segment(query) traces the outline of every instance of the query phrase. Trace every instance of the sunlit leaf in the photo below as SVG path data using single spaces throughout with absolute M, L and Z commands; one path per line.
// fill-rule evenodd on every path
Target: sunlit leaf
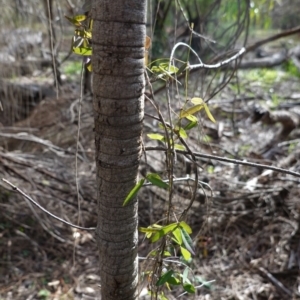
M 136 195 L 143 185 L 145 181 L 145 179 L 141 179 L 133 188 L 129 193 L 123 203 L 123 206 L 127 205 Z
M 185 146 L 184 146 L 180 144 L 174 144 L 174 149 L 176 150 L 180 150 L 185 151 L 186 150 Z
M 180 285 L 181 283 L 180 279 L 178 279 L 178 278 L 174 276 L 174 274 L 168 279 L 167 283 L 171 284 L 172 285 Z
M 195 255 L 194 246 L 193 247 L 193 242 L 186 230 L 184 228 L 180 227 L 182 236 L 183 243 L 188 251 L 192 254 Z
M 86 63 L 86 67 L 88 70 L 88 71 L 92 72 L 92 65 L 91 60 Z
M 206 114 L 211 121 L 215 123 L 216 122 L 209 109 L 207 105 L 205 103 L 204 107 Z
M 73 20 L 75 20 L 79 22 L 81 22 L 85 20 L 86 20 L 87 16 L 85 15 L 77 15 L 73 17 Z
M 169 232 L 174 230 L 178 225 L 178 223 L 173 223 L 162 227 L 161 230 L 163 231 L 164 235 L 168 234 Z
M 203 106 L 208 117 L 211 121 L 215 123 L 216 122 L 209 109 L 207 105 L 203 100 L 204 99 L 198 98 L 192 98 L 191 101 L 193 104 L 198 105 L 203 105 Z
M 146 177 L 148 181 L 152 183 L 152 184 L 161 188 L 165 188 L 165 189 L 169 188 L 169 185 L 161 179 L 161 178 L 158 174 L 152 173 L 148 173 Z
M 180 223 L 180 227 L 185 229 L 185 231 L 189 234 L 193 233 L 192 232 L 192 229 L 191 228 L 185 221 L 181 221 Z
M 143 227 L 139 227 L 139 231 L 143 233 L 155 233 L 159 231 L 160 229 L 160 228 L 146 227 L 148 228 Z
M 155 140 L 165 141 L 165 137 L 163 135 L 155 133 L 149 133 L 151 134 L 147 134 L 147 135 L 150 139 Z
M 170 270 L 168 271 L 161 276 L 156 283 L 156 286 L 160 286 L 166 283 L 167 281 L 168 283 L 168 279 L 170 279 L 174 273 L 174 271 L 172 270 Z
M 189 121 L 191 121 L 185 126 L 184 127 L 185 130 L 189 130 L 195 127 L 196 125 L 197 127 L 198 122 L 198 118 L 196 116 L 192 115 L 189 115 L 184 118 L 188 120 Z
M 160 231 L 156 233 L 152 236 L 151 241 L 153 243 L 157 241 L 163 237 L 164 235 L 163 231 L 160 230 Z
M 181 110 L 180 115 L 180 119 L 184 118 L 190 115 L 192 115 L 198 112 L 204 108 L 204 105 L 202 104 L 198 104 L 200 105 L 196 105 L 186 110 Z
M 190 251 L 189 251 L 185 248 L 184 247 L 180 247 L 181 253 L 183 257 L 186 261 L 189 261 L 191 259 L 191 255 Z
M 191 99 L 191 103 L 193 103 L 195 105 L 205 104 L 205 103 L 202 98 L 198 98 L 196 97 Z
M 82 26 L 82 24 L 78 21 L 75 19 L 71 17 L 69 17 L 65 15 L 65 18 L 74 25 L 77 26 Z
M 180 228 L 176 228 L 172 233 L 173 234 L 175 238 L 175 242 L 179 245 L 182 245 L 182 238 Z
M 92 54 L 92 47 L 73 47 L 73 52 L 76 54 L 83 56 L 91 56 Z
M 176 129 L 175 127 L 174 132 L 180 136 L 180 137 L 184 139 L 188 137 L 186 131 L 181 127 L 176 126 Z
M 186 292 L 191 293 L 195 293 L 195 288 L 192 284 L 186 283 L 187 284 L 183 284 L 183 287 Z

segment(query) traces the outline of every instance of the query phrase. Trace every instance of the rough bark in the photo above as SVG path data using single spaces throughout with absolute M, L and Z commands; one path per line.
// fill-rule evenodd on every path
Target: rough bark
M 93 97 L 95 124 L 96 159 L 97 171 L 98 203 L 98 215 L 97 238 L 99 253 L 102 300 L 111 299 L 137 299 L 138 272 L 137 249 L 138 238 L 137 231 L 137 199 L 133 200 L 128 206 L 123 208 L 122 204 L 127 194 L 137 182 L 138 170 L 142 144 L 141 138 L 144 104 L 144 51 L 146 12 L 146 0 L 95 0 L 93 11 L 93 56 L 92 60 L 93 72 Z

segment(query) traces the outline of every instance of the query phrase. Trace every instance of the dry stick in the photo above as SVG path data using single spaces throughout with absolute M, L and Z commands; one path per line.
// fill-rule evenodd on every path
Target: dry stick
M 272 166 L 250 162 L 227 158 L 222 157 L 213 155 L 200 153 L 196 152 L 192 152 L 195 157 L 198 157 L 210 159 L 236 164 L 244 165 L 252 167 L 256 167 L 262 169 L 267 169 L 271 170 L 290 175 L 300 178 L 300 173 L 292 171 L 287 170 L 282 168 Z M 167 149 L 163 147 L 145 147 L 146 151 L 167 151 Z M 177 152 L 182 154 L 185 155 L 190 155 L 189 151 L 176 150 Z
M 293 293 L 288 289 L 279 281 L 270 273 L 264 268 L 263 267 L 259 267 L 259 270 L 266 275 L 271 282 L 279 289 L 290 297 L 294 296 L 293 295 Z
M 90 231 L 93 231 L 97 228 L 92 227 L 88 228 L 75 225 L 64 220 L 53 214 L 47 210 L 26 194 L 20 189 L 9 181 L 3 178 L 2 177 L 2 181 L 6 183 L 10 186 L 11 186 L 14 191 L 16 191 L 24 197 L 41 210 L 53 218 L 61 222 L 70 226 L 78 229 Z
M 267 38 L 261 40 L 239 50 L 237 54 L 236 54 L 232 57 L 228 59 L 219 63 L 213 65 L 199 64 L 190 66 L 190 71 L 191 73 L 196 71 L 202 68 L 204 69 L 206 68 L 210 68 L 208 69 L 219 67 L 225 65 L 225 61 L 228 63 L 233 60 L 232 59 L 232 58 L 236 59 L 243 56 L 245 54 L 252 51 L 258 47 L 270 42 L 277 40 L 281 38 L 289 36 L 300 32 L 300 26 L 298 26 L 292 29 L 283 31 L 277 34 L 271 36 Z M 227 54 L 223 54 L 214 58 L 212 62 L 214 62 L 218 60 L 220 60 Z M 165 88 L 165 84 L 159 88 L 155 91 L 154 90 L 154 94 L 156 94 L 160 92 Z M 185 73 L 178 75 L 177 79 L 179 79 L 183 77 Z

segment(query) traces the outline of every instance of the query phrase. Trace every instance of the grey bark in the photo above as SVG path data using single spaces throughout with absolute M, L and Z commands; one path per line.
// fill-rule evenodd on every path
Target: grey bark
M 138 243 L 137 224 L 137 212 L 138 206 L 136 198 L 126 207 L 122 206 L 124 199 L 137 181 L 139 163 L 141 154 L 142 144 L 141 140 L 144 104 L 144 51 L 146 12 L 146 0 L 95 0 L 92 9 L 94 22 L 93 29 L 93 55 L 92 59 L 93 75 L 93 99 L 95 123 L 95 134 L 98 198 L 98 224 L 96 233 L 99 253 L 102 300 L 113 299 L 137 299 L 138 271 L 137 247 Z

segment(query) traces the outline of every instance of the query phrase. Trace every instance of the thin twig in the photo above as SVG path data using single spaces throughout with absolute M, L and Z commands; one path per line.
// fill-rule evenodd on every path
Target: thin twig
M 92 227 L 88 228 L 75 225 L 69 222 L 64 220 L 53 214 L 47 210 L 26 194 L 20 189 L 9 181 L 3 178 L 2 177 L 2 181 L 6 183 L 13 188 L 14 191 L 16 191 L 24 197 L 41 210 L 53 218 L 65 224 L 78 229 L 90 231 L 93 231 L 97 228 Z
M 244 165 L 252 167 L 256 167 L 261 169 L 265 169 L 272 170 L 277 172 L 286 174 L 294 176 L 300 178 L 300 173 L 281 168 L 262 164 L 252 163 L 254 162 L 243 161 L 235 159 L 226 158 L 218 156 L 212 155 L 195 152 L 192 154 L 196 157 L 211 159 L 235 164 Z M 163 147 L 145 147 L 146 151 L 167 151 L 167 149 Z M 185 155 L 189 155 L 191 154 L 187 151 L 180 150 L 176 150 L 177 152 L 182 154 Z
M 263 267 L 259 267 L 259 270 L 266 275 L 269 280 L 279 289 L 290 297 L 294 296 L 293 295 L 293 293 L 288 289 L 279 281 L 270 273 L 264 268 Z

